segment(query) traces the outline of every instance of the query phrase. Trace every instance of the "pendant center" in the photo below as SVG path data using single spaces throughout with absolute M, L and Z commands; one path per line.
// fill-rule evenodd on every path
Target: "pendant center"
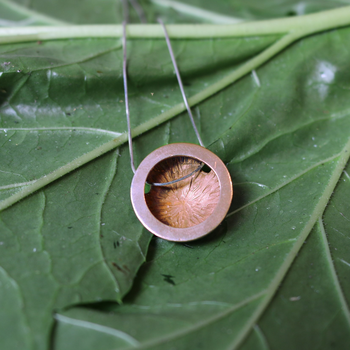
M 175 143 L 163 146 L 153 151 L 141 162 L 136 171 L 131 184 L 131 200 L 135 213 L 145 228 L 159 237 L 170 241 L 179 242 L 193 241 L 204 236 L 215 229 L 224 219 L 229 209 L 232 199 L 233 193 L 231 177 L 225 165 L 218 156 L 201 146 L 187 143 Z M 150 190 L 146 195 L 145 190 L 145 183 L 162 183 L 162 186 L 152 185 Z M 204 163 L 205 165 L 200 172 L 199 165 Z M 163 186 L 167 182 L 172 184 Z M 209 169 L 208 173 L 205 168 Z
M 205 220 L 211 215 L 218 203 L 220 198 L 220 185 L 217 177 L 214 171 L 210 170 L 210 172 L 200 171 L 185 179 L 170 185 L 162 186 L 152 186 L 150 192 L 145 195 L 146 202 L 149 209 L 156 218 L 163 223 L 169 226 L 179 228 L 188 228 L 199 224 Z M 177 156 L 175 157 L 167 158 L 156 164 L 150 172 L 147 179 L 148 183 L 162 183 L 174 181 L 189 174 L 197 169 L 200 164 L 198 160 L 189 157 Z

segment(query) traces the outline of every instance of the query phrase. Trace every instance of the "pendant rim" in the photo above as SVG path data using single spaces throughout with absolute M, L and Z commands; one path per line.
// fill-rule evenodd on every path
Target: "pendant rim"
M 137 169 L 132 180 L 130 192 L 132 205 L 135 213 L 139 220 L 148 231 L 163 239 L 174 242 L 186 242 L 195 240 L 205 236 L 214 230 L 224 219 L 231 205 L 233 194 L 233 190 L 231 177 L 225 165 L 219 157 L 209 150 L 199 145 L 188 143 L 174 143 L 160 147 L 149 154 L 141 163 Z M 179 156 L 188 157 L 203 162 L 214 171 L 220 185 L 220 194 L 218 203 L 212 213 L 202 222 L 197 225 L 185 228 L 180 228 L 166 225 L 157 219 L 150 210 L 147 205 L 144 191 L 145 183 L 150 172 L 161 160 Z

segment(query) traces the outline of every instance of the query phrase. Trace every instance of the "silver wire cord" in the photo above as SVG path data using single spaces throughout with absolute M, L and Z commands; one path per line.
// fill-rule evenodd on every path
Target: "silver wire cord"
M 193 117 L 183 86 L 182 80 L 180 75 L 174 54 L 172 48 L 169 36 L 165 26 L 161 19 L 158 19 L 158 21 L 162 26 L 167 44 L 169 52 L 175 71 L 180 89 L 181 91 L 185 106 L 186 106 L 190 119 L 198 140 L 201 146 L 204 146 L 200 136 Z M 163 183 L 155 183 L 149 184 L 155 186 L 165 186 L 174 184 L 178 182 L 186 179 L 198 172 L 204 167 L 204 163 L 200 163 L 200 165 L 195 170 L 188 174 L 178 179 L 169 182 Z
M 158 21 L 161 25 L 163 29 L 168 48 L 175 71 L 180 89 L 182 94 L 183 99 L 191 121 L 193 128 L 195 132 L 200 145 L 204 148 L 204 145 L 202 141 L 197 128 L 186 96 L 183 85 L 174 54 L 172 48 L 169 36 L 166 28 L 162 20 L 158 18 Z
M 123 52 L 123 78 L 124 88 L 125 102 L 127 123 L 128 133 L 128 139 L 130 158 L 131 167 L 134 174 L 136 171 L 134 163 L 133 149 L 131 129 L 130 122 L 130 114 L 128 97 L 127 76 L 127 61 L 126 38 L 126 21 L 123 21 L 123 36 L 122 40 Z M 166 28 L 163 22 L 158 18 L 158 22 L 162 25 L 164 32 L 168 48 L 170 54 L 177 78 L 178 82 L 186 108 L 188 112 L 192 125 L 195 132 L 200 145 L 204 147 L 204 145 L 202 141 L 197 128 L 184 90 L 183 85 L 171 44 Z M 186 175 L 178 179 L 169 182 L 161 183 L 146 183 L 152 186 L 166 186 L 174 184 L 178 182 L 186 179 L 192 176 L 203 168 L 204 163 L 200 163 L 197 169 Z
M 161 183 L 151 183 L 145 182 L 149 185 L 154 186 L 166 186 L 171 185 L 186 179 L 192 176 L 196 173 L 200 171 L 203 168 L 204 164 L 205 163 L 201 163 L 200 166 L 190 173 L 180 178 L 169 182 Z
M 130 22 L 129 21 L 129 7 L 128 0 L 121 0 L 123 14 L 123 18 L 126 23 Z
M 145 13 L 143 10 L 143 9 L 137 1 L 138 0 L 129 0 L 129 1 L 136 12 L 139 18 L 141 23 L 147 23 L 147 21 Z
M 135 173 L 136 171 L 134 163 L 133 151 L 132 138 L 130 122 L 130 115 L 128 97 L 127 76 L 127 61 L 126 40 L 126 23 L 124 20 L 123 25 L 123 38 L 122 42 L 123 50 L 123 74 L 124 92 L 125 98 L 126 116 L 127 120 L 128 136 L 128 140 L 130 157 L 131 167 L 133 172 Z

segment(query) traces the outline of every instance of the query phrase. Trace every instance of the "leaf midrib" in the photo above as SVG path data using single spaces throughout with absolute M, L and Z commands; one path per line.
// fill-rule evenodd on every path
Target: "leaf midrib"
M 167 25 L 168 32 L 170 38 L 181 38 L 190 39 L 222 37 L 241 37 L 291 33 L 297 29 L 303 31 L 305 35 L 311 34 L 316 32 L 349 25 L 350 23 L 350 5 L 339 8 L 307 15 L 267 20 L 226 25 L 213 25 L 209 24 L 201 25 Z M 122 25 L 80 25 L 78 26 L 44 27 L 10 27 L 0 28 L 0 42 L 7 42 L 30 41 L 90 37 L 122 37 Z M 164 34 L 161 26 L 157 24 L 134 25 L 127 26 L 127 34 L 128 38 L 164 38 Z

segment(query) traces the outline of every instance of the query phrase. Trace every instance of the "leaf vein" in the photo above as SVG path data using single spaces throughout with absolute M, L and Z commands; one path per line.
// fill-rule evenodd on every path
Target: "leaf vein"
M 131 345 L 135 347 L 139 345 L 139 342 L 128 334 L 119 330 L 105 326 L 104 326 L 94 323 L 71 318 L 69 317 L 58 314 L 55 314 L 55 319 L 61 322 L 65 323 L 79 327 L 90 329 L 95 331 L 111 335 L 117 338 L 119 338 L 123 340 Z
M 319 166 L 326 163 L 330 162 L 334 160 L 342 154 L 342 152 L 339 153 L 333 156 L 323 160 L 315 164 L 301 172 L 292 177 L 287 181 L 276 187 L 270 191 L 254 200 L 246 204 L 230 213 L 227 214 L 226 218 L 227 218 L 235 214 L 245 208 L 252 205 L 274 193 L 280 189 L 290 184 L 302 176 L 318 167 Z
M 335 268 L 329 248 L 327 237 L 324 225 L 323 226 L 322 218 L 319 218 L 318 222 L 319 230 L 324 248 L 327 260 L 335 287 L 337 293 L 339 297 L 342 309 L 348 323 L 349 329 L 350 327 L 350 312 L 349 307 L 347 303 L 338 277 Z M 344 261 L 342 260 L 342 262 L 346 262 Z
M 218 313 L 210 318 L 206 319 L 191 326 L 183 330 L 177 331 L 169 335 L 159 338 L 156 340 L 146 342 L 136 348 L 139 349 L 143 349 L 147 348 L 164 343 L 168 342 L 170 340 L 185 336 L 188 334 L 203 328 L 230 315 L 237 310 L 262 297 L 267 292 L 264 290 L 252 296 L 247 298 L 239 303 L 234 305 L 226 310 Z

